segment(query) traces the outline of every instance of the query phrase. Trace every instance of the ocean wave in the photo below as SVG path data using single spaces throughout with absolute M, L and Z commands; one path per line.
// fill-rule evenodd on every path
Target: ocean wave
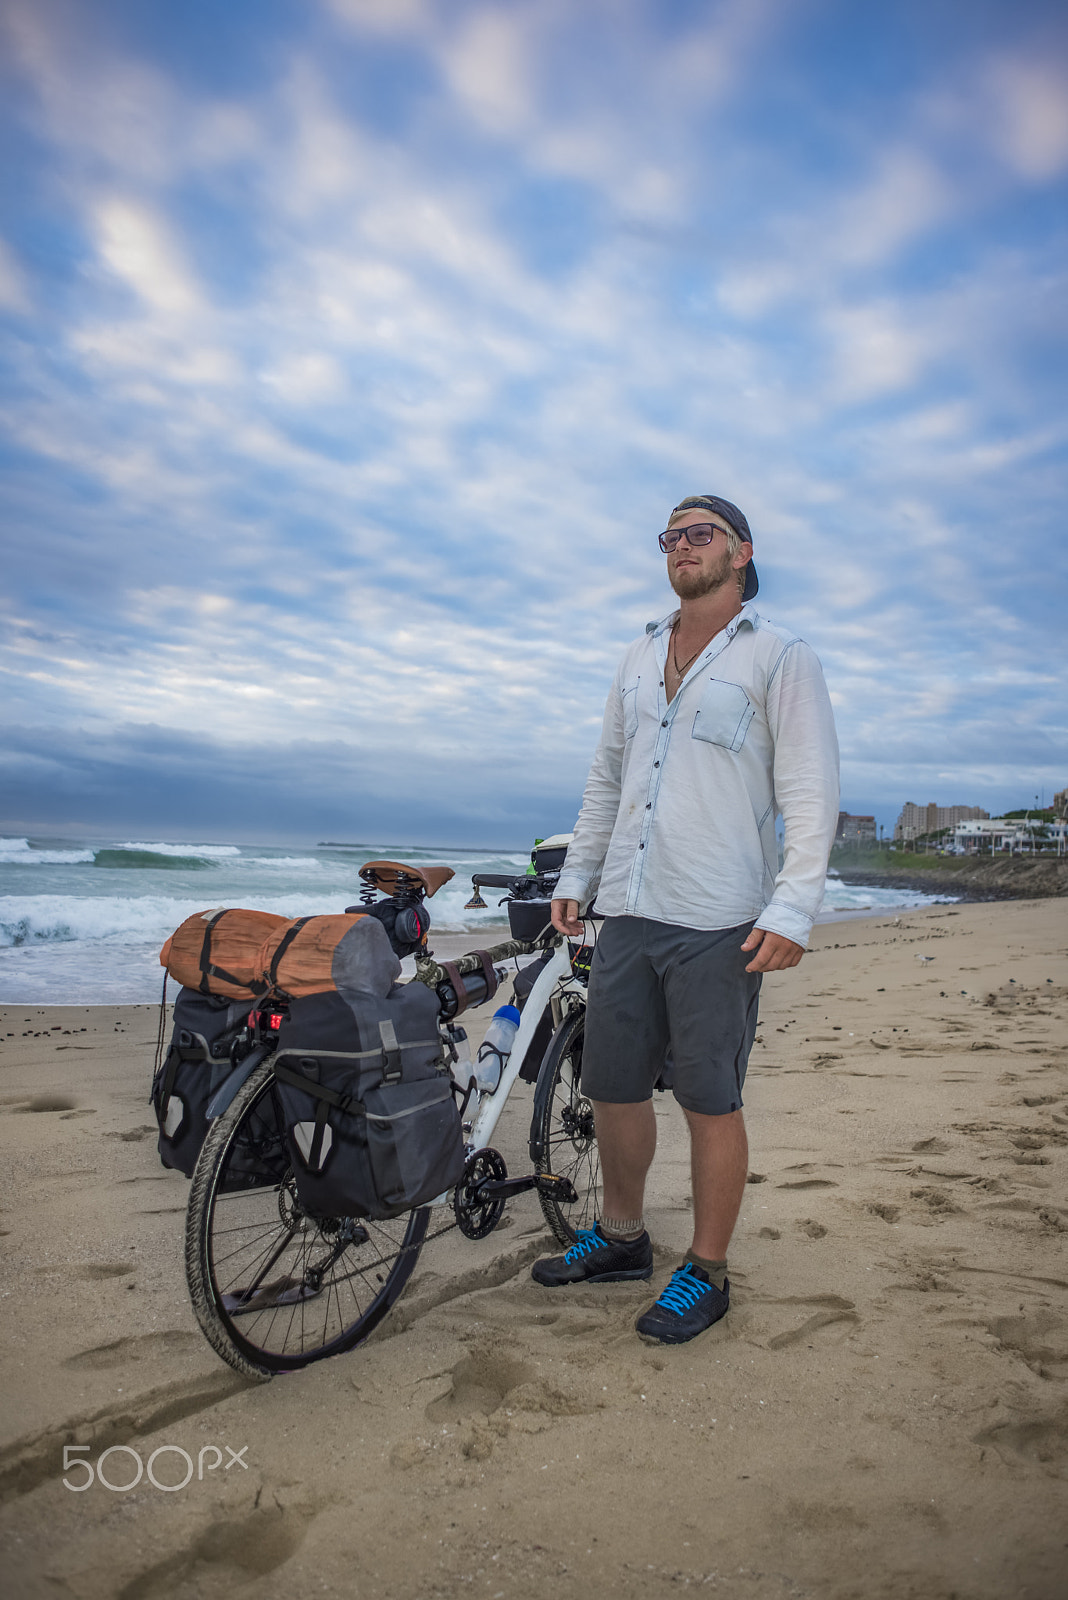
M 308 868 L 320 870 L 324 864 L 318 859 L 313 857 L 252 857 L 244 859 L 253 865 L 281 868 Z
M 112 850 L 148 853 L 161 856 L 176 856 L 198 858 L 235 858 L 241 855 L 240 847 L 191 843 L 175 844 L 164 842 L 124 842 L 111 846 Z
M 161 945 L 184 919 L 212 908 L 202 899 L 157 896 L 96 898 L 56 895 L 0 897 L 0 947 L 61 943 L 109 941 L 117 947 L 150 943 Z M 230 900 L 229 904 L 271 912 L 287 918 L 336 912 L 343 909 L 337 896 L 328 901 L 296 895 L 277 897 L 254 897 Z
M 95 853 L 91 850 L 80 849 L 68 850 L 52 850 L 32 847 L 27 839 L 9 839 L 0 839 L 0 865 L 71 865 L 92 863 Z
M 217 858 L 203 856 L 166 854 L 123 847 L 98 849 L 93 857 L 95 866 L 106 869 L 178 871 L 200 871 L 217 869 L 220 863 Z

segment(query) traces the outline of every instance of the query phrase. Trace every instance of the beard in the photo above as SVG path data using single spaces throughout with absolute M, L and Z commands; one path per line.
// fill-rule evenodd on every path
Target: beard
M 693 600 L 698 599 L 721 588 L 731 581 L 736 581 L 736 572 L 732 565 L 732 555 L 726 550 L 717 563 L 708 569 L 686 568 L 681 571 L 669 570 L 669 582 L 680 599 Z

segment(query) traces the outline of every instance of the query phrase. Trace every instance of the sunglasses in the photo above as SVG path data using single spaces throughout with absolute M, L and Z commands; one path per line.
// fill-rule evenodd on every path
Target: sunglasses
M 711 543 L 717 533 L 725 531 L 712 523 L 701 523 L 687 527 L 667 530 L 659 535 L 659 544 L 662 551 L 669 554 L 675 550 L 684 535 L 691 546 L 702 546 Z

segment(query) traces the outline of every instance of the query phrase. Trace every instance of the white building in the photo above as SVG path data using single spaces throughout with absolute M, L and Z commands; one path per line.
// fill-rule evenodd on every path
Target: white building
M 1045 852 L 1054 851 L 1058 854 L 1068 853 L 1068 821 L 1055 821 L 1049 824 L 1034 823 L 1022 818 L 996 818 L 984 820 L 967 820 L 958 823 L 954 829 L 953 848 L 957 853 L 972 854 L 988 850 L 1018 853 Z

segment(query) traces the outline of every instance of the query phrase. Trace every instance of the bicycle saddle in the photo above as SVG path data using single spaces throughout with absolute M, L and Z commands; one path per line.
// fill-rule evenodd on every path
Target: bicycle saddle
M 402 874 L 423 884 L 427 898 L 432 896 L 455 875 L 453 869 L 443 866 L 414 867 L 396 861 L 379 860 L 366 863 L 359 869 L 359 878 L 388 896 L 394 894 L 399 886 L 398 880 Z

